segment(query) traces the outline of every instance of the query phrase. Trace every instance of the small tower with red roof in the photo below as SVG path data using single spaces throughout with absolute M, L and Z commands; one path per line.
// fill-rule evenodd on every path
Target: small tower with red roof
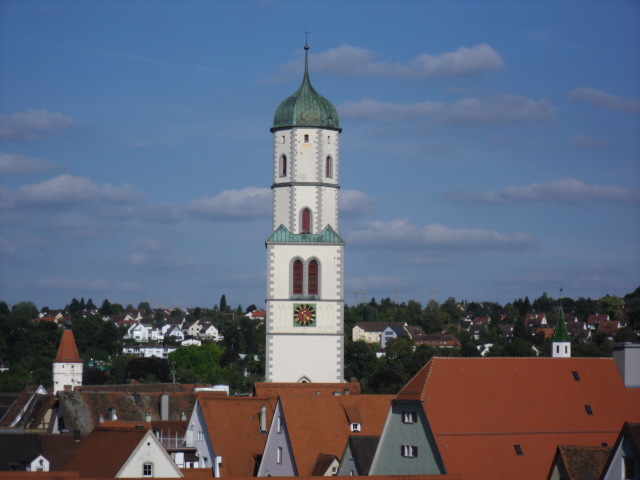
M 76 387 L 82 385 L 83 363 L 78 351 L 72 330 L 65 330 L 62 336 L 57 355 L 53 364 L 53 395 L 57 394 L 59 391 L 72 390 Z

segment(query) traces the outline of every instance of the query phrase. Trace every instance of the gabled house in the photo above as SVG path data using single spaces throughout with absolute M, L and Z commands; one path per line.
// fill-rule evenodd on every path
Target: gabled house
M 151 430 L 143 428 L 98 428 L 91 433 L 82 444 L 71 461 L 66 466 L 67 471 L 78 471 L 81 477 L 120 478 L 151 477 L 174 478 L 184 478 L 183 474 Z
M 82 438 L 76 435 L 52 434 L 37 434 L 31 433 L 21 434 L 13 433 L 9 434 L 0 433 L 0 471 L 28 471 L 35 472 L 58 471 L 62 470 L 75 454 L 81 443 Z
M 605 446 L 596 447 L 571 445 L 567 446 L 561 445 L 557 449 L 550 472 L 548 476 L 548 480 L 562 480 L 566 479 L 585 480 L 591 479 L 595 480 L 599 478 L 602 471 L 611 451 L 611 447 Z
M 394 325 L 390 325 L 382 331 L 380 339 L 381 348 L 386 348 L 387 342 L 393 339 L 402 338 L 409 339 L 410 337 L 409 333 L 404 326 Z
M 380 437 L 376 435 L 351 435 L 344 451 L 341 457 L 340 464 L 336 476 L 365 476 L 369 475 L 370 468 Z
M 186 335 L 193 337 L 198 337 L 203 327 L 202 326 L 199 321 L 200 320 L 194 320 L 196 321 L 186 323 L 184 326 L 183 331 Z
M 603 480 L 633 479 L 635 480 L 640 479 L 640 423 L 625 423 L 617 439 L 600 477 Z
M 322 470 L 327 464 L 327 459 L 331 457 L 341 458 L 351 436 L 380 436 L 392 395 L 341 395 L 339 396 L 280 396 L 276 406 L 257 476 L 298 476 L 305 477 Z
M 5 430 L 17 428 L 23 429 L 27 428 L 31 429 L 35 428 L 46 419 L 44 412 L 46 412 L 54 397 L 51 397 L 41 384 L 36 386 L 27 386 L 13 401 L 0 418 L 0 429 Z M 48 426 L 48 420 L 45 425 Z
M 181 342 L 185 339 L 185 335 L 181 328 L 177 325 L 171 325 L 164 334 L 165 339 L 166 338 L 174 338 Z
M 613 358 L 472 358 L 434 357 L 398 394 L 394 400 L 372 464 L 370 475 L 393 473 L 400 475 L 444 471 L 476 480 L 546 478 L 558 445 L 613 445 L 624 421 L 637 422 L 640 418 L 640 389 L 627 388 Z M 473 399 L 473 408 L 469 407 L 469 399 Z
M 381 336 L 383 331 L 390 326 L 403 328 L 407 325 L 406 322 L 358 322 L 352 330 L 352 338 L 353 342 L 362 340 L 368 343 L 381 343 Z
M 525 325 L 529 327 L 534 330 L 543 326 L 547 325 L 547 319 L 545 313 L 534 313 L 530 314 L 527 314 L 524 321 Z
M 195 447 L 199 468 L 213 469 L 216 477 L 247 478 L 254 476 L 265 446 L 268 429 L 272 419 L 275 406 L 275 398 L 261 397 L 242 397 L 238 398 L 223 396 L 219 393 L 203 392 L 198 395 L 197 403 L 189 420 L 187 431 L 187 445 Z
M 602 322 L 609 322 L 610 318 L 608 314 L 590 314 L 587 320 L 587 328 L 591 329 L 592 330 L 596 330 L 598 329 L 598 325 Z
M 220 334 L 218 330 L 211 321 L 203 321 L 202 324 L 202 328 L 199 333 L 200 338 L 209 339 L 215 341 L 220 341 L 224 338 Z

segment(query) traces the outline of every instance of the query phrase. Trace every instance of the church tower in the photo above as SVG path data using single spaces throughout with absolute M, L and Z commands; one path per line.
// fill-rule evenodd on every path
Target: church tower
M 556 358 L 566 358 L 571 357 L 571 340 L 566 327 L 562 306 L 560 304 L 558 315 L 558 320 L 552 341 L 552 357 Z
M 82 386 L 83 363 L 78 352 L 73 333 L 71 330 L 64 330 L 59 347 L 58 352 L 53 364 L 53 395 L 66 389 L 74 390 L 78 386 Z
M 344 311 L 344 240 L 338 235 L 339 197 L 339 137 L 341 130 L 337 110 L 331 102 L 319 94 L 311 85 L 308 68 L 308 44 L 305 48 L 305 68 L 302 84 L 294 94 L 284 100 L 277 109 L 271 129 L 273 136 L 273 232 L 266 242 L 268 261 L 268 274 L 266 334 L 266 382 L 306 382 L 343 383 L 344 355 L 343 319 Z

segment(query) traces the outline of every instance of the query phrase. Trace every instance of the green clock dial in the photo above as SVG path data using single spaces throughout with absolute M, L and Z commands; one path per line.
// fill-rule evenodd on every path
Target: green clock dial
M 293 316 L 294 326 L 315 326 L 316 322 L 316 308 L 315 304 L 294 304 L 294 309 Z

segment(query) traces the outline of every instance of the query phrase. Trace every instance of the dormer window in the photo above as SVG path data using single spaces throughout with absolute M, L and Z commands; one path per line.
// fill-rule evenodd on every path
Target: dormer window
M 401 445 L 401 455 L 404 457 L 410 458 L 414 458 L 418 456 L 418 447 L 413 445 Z
M 359 423 L 351 423 L 350 428 L 351 426 L 351 432 L 361 432 L 361 424 Z
M 418 419 L 417 412 L 415 411 L 403 411 L 402 414 L 402 422 L 406 424 L 412 424 L 417 423 Z

